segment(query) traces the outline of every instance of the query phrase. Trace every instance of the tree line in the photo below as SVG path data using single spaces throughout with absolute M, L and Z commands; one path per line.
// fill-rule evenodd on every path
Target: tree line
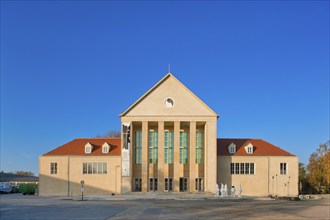
M 330 193 L 330 149 L 329 145 L 330 141 L 326 142 L 328 143 L 320 144 L 316 151 L 311 154 L 307 165 L 306 167 L 303 163 L 299 163 L 299 185 L 300 193 L 306 194 L 319 193 Z

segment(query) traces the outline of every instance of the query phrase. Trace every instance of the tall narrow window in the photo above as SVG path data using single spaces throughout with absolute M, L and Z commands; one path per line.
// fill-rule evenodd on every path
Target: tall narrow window
M 204 186 L 203 182 L 203 178 L 196 178 L 195 181 L 195 190 L 198 191 L 204 191 L 203 184 Z
M 249 171 L 249 166 L 250 168 L 249 164 L 251 163 L 245 163 L 245 174 L 249 174 L 250 172 Z
M 254 170 L 254 163 L 250 163 L 250 174 L 254 174 L 255 173 Z
M 165 189 L 164 187 L 165 191 L 168 191 L 168 178 L 165 178 Z
M 149 190 L 152 191 L 153 191 L 153 185 L 154 187 L 153 178 L 149 178 Z
M 235 174 L 239 174 L 239 163 L 235 163 Z
M 287 163 L 280 163 L 280 174 L 282 175 L 286 175 L 287 173 Z
M 195 154 L 196 162 L 197 164 L 201 164 L 203 163 L 204 147 L 204 132 L 201 130 L 196 130 L 196 152 L 195 150 L 196 156 Z
M 164 162 L 169 164 L 173 164 L 174 145 L 173 131 L 167 130 L 165 130 L 164 137 Z
M 181 130 L 180 133 L 180 163 L 183 164 L 187 164 L 188 162 L 188 135 L 187 131 Z
M 158 162 L 158 132 L 153 130 L 150 130 L 149 133 L 149 163 L 154 163 L 154 164 Z
M 141 164 L 142 162 L 142 132 L 140 130 L 136 130 L 138 131 L 135 131 L 134 137 L 134 141 L 135 157 L 135 163 L 137 164 Z
M 235 163 L 230 163 L 230 174 L 235 174 Z
M 55 162 L 51 162 L 50 165 L 50 174 L 57 174 L 57 170 L 58 166 L 57 168 L 57 163 Z
M 240 163 L 240 174 L 244 174 L 245 169 L 244 165 L 246 164 L 244 163 Z

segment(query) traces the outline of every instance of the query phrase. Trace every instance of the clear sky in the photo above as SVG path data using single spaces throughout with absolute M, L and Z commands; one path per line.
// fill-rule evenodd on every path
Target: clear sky
M 1 170 L 8 172 L 19 170 L 31 171 L 38 175 L 38 156 L 76 138 L 100 135 L 109 130 L 120 130 L 120 120 L 118 116 L 165 75 L 171 63 L 171 73 L 221 116 L 218 120 L 218 137 L 237 138 L 261 138 L 299 156 L 301 161 L 306 164 L 310 155 L 319 145 L 329 140 L 329 1 L 307 1 L 108 1 L 1 1 Z

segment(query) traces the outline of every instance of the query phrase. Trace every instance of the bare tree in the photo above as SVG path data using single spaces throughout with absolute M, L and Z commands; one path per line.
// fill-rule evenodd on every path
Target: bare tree
M 120 131 L 110 130 L 105 133 L 106 134 L 100 135 L 95 136 L 98 138 L 119 138 L 121 137 L 121 133 Z

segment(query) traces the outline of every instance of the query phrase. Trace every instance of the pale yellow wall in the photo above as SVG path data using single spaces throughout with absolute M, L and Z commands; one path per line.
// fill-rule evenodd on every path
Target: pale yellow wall
M 170 77 L 156 87 L 154 90 L 141 100 L 140 100 L 138 104 L 125 114 L 125 116 L 178 116 L 176 115 L 185 116 L 205 116 L 216 115 L 198 99 L 186 88 L 173 77 Z M 165 108 L 165 100 L 170 97 L 174 102 L 174 106 L 171 108 Z
M 189 166 L 191 161 L 195 161 L 195 153 L 191 154 L 195 149 L 189 151 L 190 157 L 193 155 L 193 160 L 189 160 L 189 164 L 179 164 L 179 141 L 178 132 L 180 128 L 179 126 L 176 132 L 173 125 L 174 135 L 174 139 L 177 143 L 174 144 L 174 163 L 173 175 L 170 168 L 169 170 L 167 165 L 163 165 L 162 173 L 158 172 L 161 166 L 161 164 L 150 164 L 148 160 L 148 129 L 156 129 L 155 124 L 159 123 L 176 122 L 180 127 L 180 122 L 184 122 L 191 123 L 196 126 L 196 123 L 201 122 L 205 122 L 205 137 L 204 160 L 204 169 L 201 169 L 201 164 L 195 169 L 196 164 L 194 163 L 192 168 L 194 171 L 190 173 L 193 175 L 189 180 L 189 191 L 195 191 L 195 178 L 200 177 L 204 178 L 204 190 L 214 193 L 215 191 L 215 186 L 217 178 L 217 157 L 216 134 L 217 118 L 209 116 L 210 117 L 181 117 L 177 116 L 169 117 L 155 116 L 151 117 L 145 116 L 126 116 L 122 118 L 122 123 L 130 122 L 133 126 L 135 122 L 141 122 L 145 124 L 145 133 L 142 132 L 143 139 L 142 154 L 142 165 L 135 165 L 133 156 L 134 152 L 133 141 L 131 147 L 131 167 L 130 177 L 122 177 L 122 181 L 123 185 L 122 190 L 128 190 L 123 192 L 130 192 L 128 185 L 132 186 L 134 177 L 142 176 L 142 190 L 147 192 L 148 186 L 148 178 L 153 177 L 163 178 L 170 176 L 174 178 L 174 191 L 180 191 L 178 186 L 180 177 L 190 177 Z M 158 152 L 160 154 L 164 153 L 164 149 L 161 146 L 162 139 L 160 139 Z M 161 185 L 163 180 L 159 179 L 158 182 L 160 191 L 162 189 Z M 153 126 L 148 127 L 149 122 L 153 122 Z M 143 172 L 143 164 L 148 167 Z M 195 148 L 195 142 L 189 146 Z M 134 133 L 134 125 L 132 131 Z M 160 163 L 160 156 L 158 156 Z
M 212 193 L 215 193 L 215 188 L 217 180 L 217 118 L 213 118 L 213 120 L 210 120 L 206 122 L 206 144 L 207 148 L 205 150 L 205 180 L 205 191 L 208 191 Z
M 51 157 L 42 156 L 40 157 L 39 158 L 39 195 L 68 195 L 68 158 L 67 156 Z M 50 164 L 51 162 L 55 162 L 59 165 L 57 165 L 58 169 L 58 173 L 56 174 L 50 174 Z
M 134 124 L 142 124 L 142 165 L 138 165 L 140 168 L 135 168 L 134 161 L 131 156 L 131 161 L 133 174 L 128 178 L 122 178 L 124 185 L 132 184 L 132 178 L 140 174 L 142 177 L 142 191 L 148 191 L 148 178 L 154 176 L 158 176 L 159 190 L 163 189 L 162 181 L 164 177 L 171 176 L 174 184 L 173 191 L 179 191 L 179 177 L 187 177 L 189 181 L 188 191 L 195 191 L 195 178 L 200 177 L 204 178 L 204 190 L 209 191 L 214 193 L 217 176 L 216 168 L 217 164 L 216 149 L 217 151 L 217 114 L 208 107 L 196 96 L 191 92 L 176 79 L 169 74 L 163 80 L 154 87 L 127 111 L 121 117 L 122 123 L 131 123 L 134 131 Z M 148 163 L 148 129 L 156 129 L 162 131 L 169 126 L 174 132 L 174 160 L 173 169 L 169 169 L 168 165 L 160 164 L 163 160 L 163 156 L 162 141 L 163 134 L 159 134 L 159 162 L 156 166 Z M 179 138 L 180 122 L 184 122 L 189 124 L 190 149 L 189 152 L 189 164 L 184 165 L 179 163 Z M 204 128 L 205 133 L 204 163 L 203 167 L 195 165 L 195 133 L 198 126 Z M 166 107 L 165 102 L 167 98 L 171 98 L 174 102 L 173 107 Z M 132 146 L 131 155 L 134 153 Z
M 234 156 L 218 156 L 218 166 L 217 170 L 218 174 L 218 181 L 219 187 L 222 183 L 227 185 L 229 189 L 234 184 L 236 191 L 241 183 L 242 189 L 242 196 L 266 196 L 270 195 L 277 196 L 298 196 L 298 158 L 294 156 Z M 255 175 L 237 174 L 230 175 L 230 163 L 242 163 L 240 162 L 249 163 L 255 163 Z M 279 175 L 280 171 L 280 163 L 288 163 L 288 175 Z M 289 177 L 290 175 L 290 184 L 287 184 Z M 271 177 L 274 176 L 274 179 Z
M 84 188 L 84 195 L 99 194 L 108 194 L 113 193 L 120 194 L 121 178 L 121 161 L 120 156 L 41 156 L 39 159 L 39 191 L 40 195 L 81 195 L 81 188 L 80 181 L 84 180 L 85 183 Z M 107 174 L 82 174 L 82 162 L 107 162 Z M 50 162 L 58 162 L 58 174 L 50 174 Z
M 269 174 L 270 190 L 271 194 L 282 196 L 290 195 L 297 196 L 299 192 L 298 192 L 299 170 L 298 165 L 299 167 L 299 158 L 295 156 L 290 157 L 289 156 L 285 157 L 271 157 L 270 162 L 270 170 Z M 281 175 L 280 172 L 280 163 L 287 163 L 287 174 L 285 175 Z M 273 181 L 272 176 L 274 176 L 274 180 Z

